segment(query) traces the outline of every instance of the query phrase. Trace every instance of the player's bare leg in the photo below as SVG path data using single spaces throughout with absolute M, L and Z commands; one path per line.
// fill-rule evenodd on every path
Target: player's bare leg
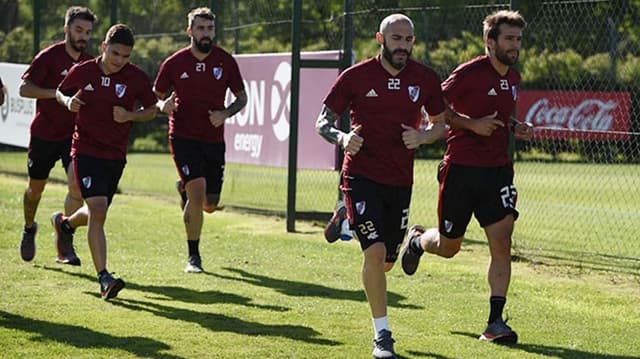
M 40 180 L 29 178 L 28 183 L 23 196 L 23 206 L 24 224 L 20 247 L 21 258 L 25 261 L 30 261 L 34 258 L 36 250 L 35 239 L 38 227 L 35 221 L 35 217 L 41 197 L 47 182 L 47 180 Z
M 199 244 L 203 222 L 203 205 L 206 200 L 206 179 L 199 177 L 186 183 L 185 188 L 187 195 L 187 201 L 184 209 L 183 216 L 189 250 L 189 256 L 185 272 L 192 273 L 198 273 L 202 272 L 201 260 L 199 250 Z

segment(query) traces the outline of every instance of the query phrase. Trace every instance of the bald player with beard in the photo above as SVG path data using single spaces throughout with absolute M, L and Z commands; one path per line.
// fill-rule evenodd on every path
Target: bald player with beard
M 325 98 L 320 114 L 316 122 L 316 130 L 328 142 L 341 146 L 344 150 L 341 185 L 346 211 L 342 211 L 349 221 L 354 234 L 358 239 L 363 253 L 362 281 L 372 315 L 374 329 L 373 358 L 396 358 L 394 342 L 387 318 L 387 297 L 386 272 L 392 268 L 397 258 L 401 244 L 407 229 L 413 180 L 413 165 L 416 148 L 422 144 L 432 143 L 439 139 L 445 130 L 445 123 L 458 116 L 445 105 L 438 76 L 432 69 L 410 58 L 415 39 L 413 22 L 405 15 L 393 14 L 382 20 L 375 39 L 381 47 L 378 55 L 352 66 L 340 75 Z M 350 108 L 351 131 L 345 134 L 334 126 L 341 113 Z M 418 130 L 422 117 L 422 107 L 428 112 L 430 124 L 425 130 Z

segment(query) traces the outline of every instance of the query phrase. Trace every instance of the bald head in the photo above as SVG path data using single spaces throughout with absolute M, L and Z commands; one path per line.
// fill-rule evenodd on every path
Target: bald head
M 386 35 L 390 25 L 395 23 L 402 22 L 409 24 L 409 25 L 413 31 L 414 27 L 412 20 L 408 17 L 402 14 L 396 13 L 398 14 L 392 14 L 384 18 L 380 23 L 379 32 Z

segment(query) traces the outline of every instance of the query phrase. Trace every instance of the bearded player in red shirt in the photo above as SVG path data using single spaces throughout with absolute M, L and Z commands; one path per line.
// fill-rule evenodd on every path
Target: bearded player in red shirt
M 358 238 L 364 257 L 362 272 L 363 284 L 373 319 L 374 333 L 373 358 L 396 358 L 387 317 L 386 274 L 394 265 L 408 225 L 410 200 L 412 191 L 415 150 L 419 145 L 436 142 L 444 132 L 445 122 L 459 117 L 445 105 L 439 78 L 433 70 L 411 59 L 410 55 L 415 41 L 413 22 L 403 14 L 393 14 L 382 20 L 376 39 L 381 48 L 381 54 L 353 66 L 340 75 L 326 97 L 316 124 L 317 131 L 328 142 L 340 145 L 345 151 L 341 185 L 346 211 L 342 211 L 349 220 L 354 234 Z M 345 133 L 334 127 L 334 123 L 346 108 L 350 108 L 352 131 Z M 418 130 L 422 117 L 423 107 L 429 115 L 430 126 L 425 130 Z M 491 115 L 481 120 L 492 123 Z
M 215 211 L 219 202 L 223 181 L 225 158 L 224 125 L 225 120 L 240 111 L 247 104 L 247 98 L 242 77 L 235 59 L 228 53 L 213 43 L 215 32 L 215 16 L 208 7 L 193 9 L 187 16 L 188 23 L 187 32 L 191 39 L 190 46 L 177 51 L 162 63 L 154 84 L 154 90 L 159 99 L 158 108 L 169 115 L 169 137 L 171 153 L 180 177 L 177 185 L 181 198 L 188 249 L 188 258 L 184 271 L 188 273 L 203 273 L 202 263 L 199 247 L 203 222 L 203 212 L 211 213 Z M 235 101 L 225 108 L 224 100 L 228 89 L 235 95 Z M 165 99 L 171 88 L 173 93 Z
M 86 224 L 89 245 L 100 288 L 102 298 L 107 300 L 115 297 L 125 284 L 123 280 L 114 278 L 107 270 L 107 246 L 104 227 L 109 209 L 125 166 L 129 133 L 133 122 L 152 120 L 156 113 L 156 98 L 147 75 L 137 66 L 128 62 L 134 45 L 134 34 L 126 24 L 116 24 L 109 29 L 102 44 L 102 56 L 74 66 L 58 88 L 56 95 L 58 102 L 65 105 L 69 111 L 77 113 L 76 122 L 71 151 L 77 184 L 80 188 L 85 205 L 68 217 L 62 218 L 62 222 L 73 229 Z M 137 108 L 138 102 L 143 108 Z
M 496 111 L 500 126 L 492 126 L 470 120 L 451 119 L 447 142 L 447 149 L 438 171 L 439 189 L 438 215 L 439 223 L 438 228 L 426 229 L 418 224 L 410 228 L 407 240 L 402 250 L 402 267 L 406 274 L 412 275 L 417 269 L 421 255 L 426 252 L 448 258 L 453 257 L 460 249 L 467 226 L 473 214 L 483 228 L 488 240 L 491 258 L 488 270 L 488 280 L 490 288 L 490 312 L 487 327 L 479 339 L 499 343 L 517 343 L 517 334 L 501 319 L 511 275 L 511 237 L 518 214 L 516 207 L 517 192 L 513 182 L 513 164 L 508 154 L 509 131 L 513 131 L 517 139 L 531 139 L 534 129 L 528 124 L 515 122 L 511 117 L 515 109 L 521 75 L 512 67 L 518 60 L 525 20 L 518 12 L 502 10 L 485 17 L 483 35 L 487 54 L 476 58 L 457 67 L 442 85 L 443 92 L 450 106 L 456 111 L 472 117 Z
M 82 199 L 79 189 L 74 184 L 74 170 L 71 161 L 70 152 L 75 114 L 70 112 L 56 101 L 56 89 L 73 65 L 93 58 L 84 51 L 91 36 L 96 17 L 90 9 L 73 5 L 65 12 L 65 40 L 52 45 L 38 53 L 22 77 L 20 88 L 20 96 L 36 99 L 36 113 L 30 127 L 30 139 L 28 153 L 28 182 L 23 198 L 24 225 L 20 249 L 22 259 L 29 262 L 34 258 L 36 250 L 35 238 L 38 228 L 35 218 L 39 202 L 46 185 L 51 169 L 60 158 L 68 179 L 68 191 L 64 204 L 64 214 L 69 215 L 82 206 Z M 73 232 L 62 232 L 56 227 L 57 263 L 76 265 L 82 264 L 75 252 L 73 245 Z M 59 227 L 63 213 L 57 211 L 51 218 L 53 225 Z

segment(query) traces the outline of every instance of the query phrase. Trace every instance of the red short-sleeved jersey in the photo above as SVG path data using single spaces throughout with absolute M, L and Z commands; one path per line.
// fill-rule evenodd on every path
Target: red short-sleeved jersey
M 27 80 L 40 87 L 44 88 L 53 89 L 57 88 L 68 72 L 74 64 L 88 60 L 93 57 L 83 52 L 80 55 L 77 61 L 70 57 L 65 48 L 65 41 L 50 46 L 44 49 L 37 54 L 28 68 L 22 76 L 22 80 Z M 54 99 L 37 99 L 36 104 L 36 113 L 30 127 L 31 135 L 45 140 L 56 141 L 71 137 L 74 129 L 74 117 L 76 116 L 61 105 Z
M 433 70 L 413 60 L 409 60 L 405 68 L 395 77 L 384 69 L 378 56 L 364 61 L 349 68 L 339 76 L 324 101 L 325 105 L 335 113 L 341 113 L 350 105 L 351 126 L 362 125 L 360 135 L 365 140 L 361 149 L 354 157 L 345 153 L 345 159 L 343 163 L 343 171 L 348 174 L 362 176 L 379 183 L 388 185 L 409 186 L 413 184 L 413 165 L 415 150 L 406 149 L 402 139 L 403 124 L 417 128 L 421 117 L 421 109 L 423 105 L 429 114 L 437 115 L 446 110 L 438 76 Z
M 488 137 L 478 135 L 470 131 L 461 129 L 451 129 L 448 134 L 445 161 L 466 166 L 493 167 L 502 166 L 510 162 L 508 155 L 509 134 L 511 123 L 510 118 L 515 108 L 520 81 L 520 74 L 515 70 L 510 68 L 504 76 L 500 75 L 491 64 L 489 57 L 485 55 L 476 58 L 457 67 L 447 80 L 442 83 L 442 87 L 444 95 L 455 111 L 473 118 L 479 118 L 497 112 L 497 118 L 505 123 L 505 127 L 499 127 Z
M 210 54 L 201 61 L 194 56 L 189 47 L 179 50 L 164 61 L 155 80 L 154 87 L 157 92 L 166 93 L 173 87 L 176 94 L 176 109 L 169 117 L 169 135 L 174 135 L 185 138 L 210 143 L 224 143 L 224 126 L 215 127 L 210 123 L 208 110 L 221 110 L 225 108 L 224 104 L 227 88 L 236 94 L 244 89 L 244 83 L 236 61 L 230 54 L 215 45 Z
M 157 99 L 152 90 L 150 82 L 146 74 L 136 65 L 128 64 L 118 72 L 108 75 L 103 74 L 98 64 L 99 58 L 74 66 L 60 85 L 59 90 L 66 94 L 71 95 L 80 90 L 79 98 L 85 103 L 77 114 L 76 119 L 76 126 L 73 136 L 71 155 L 81 154 L 109 160 L 121 160 L 126 158 L 129 132 L 132 122 L 120 123 L 115 122 L 113 118 L 113 106 L 120 106 L 129 111 L 134 111 L 136 103 L 140 103 L 145 108 L 154 105 Z

